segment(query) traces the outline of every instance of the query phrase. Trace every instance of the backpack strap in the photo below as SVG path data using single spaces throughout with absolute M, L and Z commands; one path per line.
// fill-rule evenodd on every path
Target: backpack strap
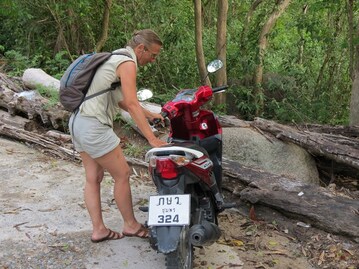
M 87 100 L 91 99 L 95 97 L 103 94 L 112 90 L 114 90 L 118 87 L 121 86 L 121 82 L 120 81 L 118 82 L 113 82 L 109 88 L 105 89 L 91 95 L 87 96 L 83 99 L 83 102 Z M 122 51 L 124 52 L 112 52 L 111 55 L 123 55 L 128 57 L 132 59 L 133 59 L 131 55 L 126 51 Z

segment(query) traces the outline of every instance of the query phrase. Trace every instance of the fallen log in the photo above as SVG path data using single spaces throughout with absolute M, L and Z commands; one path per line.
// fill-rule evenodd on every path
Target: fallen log
M 35 91 L 25 91 L 18 93 L 6 87 L 0 86 L 0 108 L 6 109 L 10 115 L 14 116 L 17 115 L 24 115 L 31 120 L 36 119 L 40 120 L 43 125 L 48 127 L 50 126 L 55 129 L 64 129 L 69 118 L 70 113 L 63 108 L 60 104 L 50 104 L 49 100 L 43 97 Z
M 6 124 L 13 126 L 17 128 L 23 129 L 29 131 L 31 131 L 35 129 L 35 123 L 32 121 L 19 116 L 12 116 L 8 113 L 4 111 L 0 110 L 0 121 Z
M 58 157 L 62 159 L 68 159 L 70 158 L 75 161 L 79 161 L 80 159 L 78 154 L 70 148 L 71 146 L 65 147 L 61 142 L 61 141 L 55 138 L 44 135 L 34 132 L 29 131 L 13 126 L 0 122 L 0 135 L 6 136 L 16 140 L 32 144 L 40 147 L 42 152 L 49 153 L 50 155 Z
M 358 200 L 334 195 L 326 189 L 317 186 L 295 182 L 282 176 L 272 174 L 240 166 L 236 163 L 231 163 L 223 161 L 223 171 L 225 176 L 235 181 L 233 192 L 243 200 L 254 204 L 259 203 L 277 210 L 286 215 L 310 224 L 331 233 L 345 235 L 358 240 L 359 236 L 358 223 L 359 223 Z M 21 91 L 15 84 L 11 85 L 9 81 L 3 80 L 0 89 L 0 106 L 5 108 L 13 115 L 20 114 L 27 115 L 28 119 L 19 120 L 20 124 L 14 124 L 15 117 L 0 116 L 0 134 L 34 145 L 46 153 L 64 159 L 81 162 L 79 154 L 72 149 L 68 136 L 57 133 L 40 134 L 26 130 L 26 126 L 32 119 L 40 118 L 44 124 L 51 123 L 56 130 L 58 125 L 56 119 L 62 121 L 68 117 L 69 113 L 62 114 L 63 109 L 55 106 L 53 110 L 46 108 L 47 102 L 35 94 L 35 102 L 21 95 Z M 340 132 L 328 131 L 324 134 L 319 134 L 312 131 L 316 128 L 301 129 L 277 124 L 273 122 L 257 119 L 253 122 L 246 122 L 230 116 L 220 116 L 219 120 L 223 126 L 234 126 L 247 127 L 251 126 L 262 132 L 268 132 L 283 140 L 298 144 L 316 156 L 324 156 L 334 161 L 350 165 L 358 170 L 359 164 L 357 140 L 342 136 Z M 133 158 L 126 158 L 129 163 L 133 165 L 148 166 L 144 161 Z M 234 191 L 238 186 L 238 180 L 247 186 L 244 190 Z M 356 137 L 354 131 L 348 129 L 347 133 L 354 133 L 350 137 Z M 158 107 L 152 110 L 158 112 Z M 225 179 L 224 184 L 228 184 Z
M 71 136 L 58 131 L 57 131 L 50 130 L 45 133 L 46 136 L 51 137 L 60 141 L 67 143 L 67 142 L 71 142 L 72 140 Z
M 239 196 L 241 200 L 254 204 L 258 203 L 277 210 L 283 214 L 310 224 L 313 226 L 335 234 L 345 235 L 357 241 L 359 240 L 359 201 L 348 197 L 338 196 L 332 193 L 326 189 L 315 185 L 296 182 L 283 176 L 276 175 L 261 171 L 251 168 L 242 166 L 237 163 L 230 160 L 223 160 L 223 172 L 225 179 L 223 183 L 227 189 L 232 189 L 233 193 Z M 238 185 L 239 181 L 246 185 L 245 189 L 240 191 L 235 189 Z M 234 184 L 231 184 L 231 180 L 234 180 Z
M 347 137 L 359 137 L 359 126 L 331 126 L 327 125 L 309 124 L 304 124 L 306 125 L 302 125 L 296 126 L 301 130 L 307 130 L 312 132 L 323 133 L 338 135 L 344 136 Z
M 81 158 L 78 152 L 73 149 L 72 143 L 68 135 L 57 131 L 55 132 L 49 131 L 44 134 L 37 133 L 30 131 L 11 125 L 9 125 L 2 121 L 2 119 L 0 116 L 0 136 L 8 137 L 15 140 L 27 143 L 34 146 L 38 148 L 43 152 L 52 156 L 71 161 L 81 162 Z M 135 165 L 146 167 L 149 165 L 142 160 L 136 159 L 137 158 L 126 157 L 126 159 L 130 164 Z
M 304 148 L 313 155 L 326 157 L 339 163 L 342 163 L 350 166 L 356 169 L 359 169 L 359 140 L 355 138 L 350 138 L 339 135 L 329 135 L 308 131 L 298 130 L 292 127 L 283 125 L 272 121 L 265 120 L 257 117 L 251 124 L 261 130 L 272 134 L 284 141 L 294 143 Z
M 250 122 L 239 119 L 237 117 L 230 115 L 218 115 L 218 119 L 222 127 L 242 127 L 247 128 L 251 126 Z
M 25 87 L 21 79 L 19 78 L 13 78 L 15 77 L 10 78 L 6 75 L 2 73 L 0 73 L 0 89 L 8 89 L 13 91 L 14 92 L 19 93 L 23 91 Z
M 59 91 L 60 85 L 60 81 L 49 75 L 44 71 L 42 69 L 36 68 L 29 68 L 24 71 L 22 78 L 24 85 L 30 89 L 36 89 L 39 85 L 53 89 Z

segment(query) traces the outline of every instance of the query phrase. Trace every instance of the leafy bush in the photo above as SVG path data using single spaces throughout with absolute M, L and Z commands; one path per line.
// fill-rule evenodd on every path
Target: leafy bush
M 53 106 L 59 102 L 59 94 L 58 90 L 54 89 L 50 87 L 46 87 L 42 85 L 38 85 L 37 84 L 36 89 L 42 97 L 46 98 L 49 102 L 48 101 L 47 107 L 49 107 Z
M 11 50 L 4 53 L 4 56 L 7 61 L 7 64 L 5 68 L 4 68 L 7 73 L 11 76 L 22 76 L 24 70 L 30 66 L 30 60 L 26 57 L 22 55 L 18 52 L 13 50 Z

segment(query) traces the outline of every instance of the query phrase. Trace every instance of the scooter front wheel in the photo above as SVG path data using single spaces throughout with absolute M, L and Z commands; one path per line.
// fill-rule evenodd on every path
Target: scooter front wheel
M 186 227 L 183 227 L 181 232 L 180 239 L 178 246 L 176 250 L 167 254 L 166 255 L 166 268 L 169 269 L 192 269 L 193 267 L 193 247 L 191 243 L 189 242 L 188 237 L 188 233 L 189 229 L 187 225 Z

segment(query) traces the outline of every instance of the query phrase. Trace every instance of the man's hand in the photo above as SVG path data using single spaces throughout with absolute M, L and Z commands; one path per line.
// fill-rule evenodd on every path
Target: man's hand
M 164 120 L 163 116 L 159 113 L 156 113 L 148 111 L 148 113 L 147 118 L 151 121 L 156 121 L 154 120 L 158 119 L 163 122 Z
M 153 123 L 153 124 L 158 125 L 162 125 L 160 126 L 165 127 L 164 117 L 161 114 L 152 112 L 151 111 L 147 111 L 146 115 L 147 119 Z
M 155 138 L 152 139 L 148 141 L 151 146 L 154 147 L 159 147 L 164 145 L 168 145 L 168 143 L 166 143 L 166 142 L 159 139 L 155 137 Z

